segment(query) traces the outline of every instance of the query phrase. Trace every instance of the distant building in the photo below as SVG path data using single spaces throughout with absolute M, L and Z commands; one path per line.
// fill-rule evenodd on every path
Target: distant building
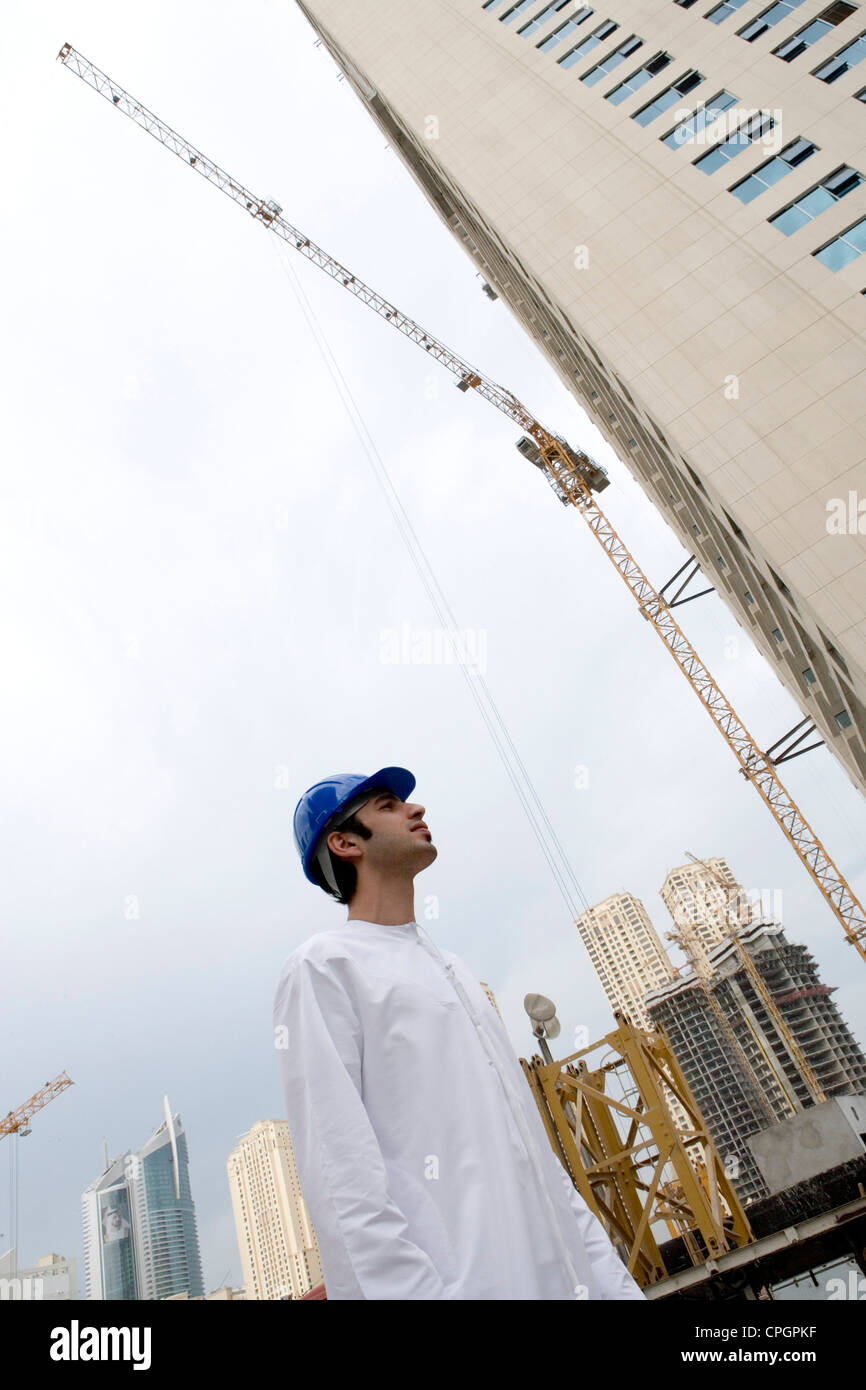
M 630 893 L 618 893 L 589 908 L 577 919 L 576 924 L 600 983 L 611 1006 L 640 1028 L 651 1030 L 657 1026 L 647 1014 L 643 1001 L 651 991 L 677 978 L 677 972 L 665 950 L 642 901 Z M 685 1110 L 675 1098 L 668 1093 L 667 1100 L 674 1120 L 681 1131 L 691 1132 L 692 1124 Z M 692 1147 L 689 1160 L 696 1166 L 699 1162 L 699 1153 Z
M 644 1009 L 644 997 L 652 990 L 676 978 L 676 971 L 641 900 L 629 893 L 618 893 L 589 908 L 577 920 L 578 930 L 610 1004 L 643 1029 L 652 1027 Z
M 76 1261 L 54 1253 L 41 1256 L 34 1267 L 22 1268 L 16 1266 L 16 1251 L 10 1250 L 0 1258 L 0 1297 L 15 1300 L 64 1301 L 78 1299 Z
M 708 969 L 708 951 L 728 939 L 731 931 L 752 921 L 753 911 L 742 887 L 723 858 L 715 857 L 703 863 L 691 862 L 671 870 L 664 880 L 660 894 L 677 927 L 681 946 L 691 963 Z
M 303 1197 L 287 1122 L 282 1120 L 264 1120 L 254 1125 L 228 1157 L 227 1170 L 247 1299 L 270 1300 L 285 1298 L 299 1299 L 322 1280 L 322 1267 L 314 1229 Z
M 139 1151 L 129 1151 L 109 1162 L 106 1153 L 104 1171 L 84 1192 L 82 1199 L 88 1298 L 103 1300 L 160 1300 L 181 1292 L 197 1298 L 204 1293 L 194 1205 L 190 1188 L 187 1142 L 179 1114 L 171 1114 L 167 1096 L 164 1103 L 166 1117 Z

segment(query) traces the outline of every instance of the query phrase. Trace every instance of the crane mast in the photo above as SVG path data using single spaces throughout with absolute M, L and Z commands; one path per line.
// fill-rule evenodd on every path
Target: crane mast
M 98 93 L 245 210 L 262 225 L 307 258 L 450 371 L 463 391 L 474 390 L 526 432 L 517 445 L 522 455 L 541 470 L 562 504 L 575 506 L 634 597 L 642 615 L 658 634 L 736 757 L 741 775 L 754 786 L 843 928 L 847 940 L 866 962 L 866 911 L 781 782 L 772 761 L 760 749 L 678 625 L 663 597 L 657 592 L 598 505 L 593 494 L 608 486 L 607 474 L 591 457 L 544 427 L 514 395 L 476 369 L 353 274 L 284 218 L 279 204 L 258 197 L 149 111 L 67 43 L 59 50 L 58 59 Z

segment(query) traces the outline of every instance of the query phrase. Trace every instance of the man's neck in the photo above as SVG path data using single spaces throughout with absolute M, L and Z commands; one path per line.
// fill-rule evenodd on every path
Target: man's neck
M 414 921 L 414 891 L 413 880 L 407 882 L 396 881 L 358 886 L 349 906 L 347 920 L 357 920 L 386 925 L 398 925 L 407 924 Z

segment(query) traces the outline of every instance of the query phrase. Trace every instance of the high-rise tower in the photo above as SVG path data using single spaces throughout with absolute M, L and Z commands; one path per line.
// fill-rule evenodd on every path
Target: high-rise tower
M 165 1096 L 165 1118 L 142 1149 L 127 1152 L 110 1162 L 106 1152 L 103 1173 L 85 1191 L 82 1198 L 88 1298 L 110 1300 L 155 1300 L 186 1292 L 193 1298 L 204 1293 L 194 1206 L 190 1188 L 187 1142 L 179 1114 L 173 1114 Z
M 240 1141 L 226 1162 L 247 1299 L 300 1298 L 322 1280 L 322 1268 L 316 1237 L 302 1193 L 287 1122 L 282 1120 L 259 1121 Z

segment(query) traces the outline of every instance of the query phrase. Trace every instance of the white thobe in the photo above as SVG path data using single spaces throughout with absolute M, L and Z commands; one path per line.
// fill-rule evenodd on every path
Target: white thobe
M 400 1300 L 645 1299 L 598 1220 L 577 1192 L 551 1147 L 535 1101 L 502 1021 L 465 963 L 454 953 L 439 950 L 416 923 L 388 925 L 352 920 L 339 929 L 315 935 L 291 954 L 282 968 L 274 1004 L 275 1041 L 288 1122 L 302 1190 L 317 1237 L 328 1299 Z

